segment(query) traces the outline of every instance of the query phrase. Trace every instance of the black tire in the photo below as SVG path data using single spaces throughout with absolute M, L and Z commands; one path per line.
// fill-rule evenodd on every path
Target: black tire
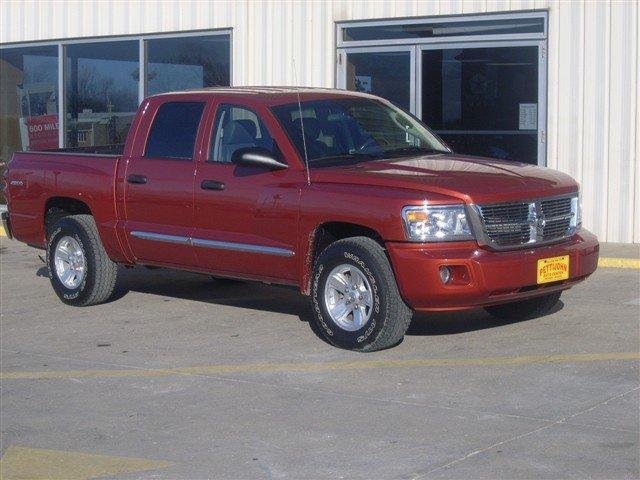
M 311 293 L 313 313 L 312 320 L 317 331 L 332 344 L 338 347 L 358 351 L 374 351 L 392 347 L 401 341 L 411 321 L 412 311 L 403 301 L 400 296 L 394 275 L 383 248 L 375 241 L 367 237 L 353 237 L 334 242 L 321 253 L 314 264 Z M 371 314 L 368 320 L 359 330 L 349 331 L 342 328 L 331 318 L 324 300 L 325 286 L 331 270 L 342 264 L 354 265 L 365 274 L 373 292 Z
M 560 299 L 561 292 L 556 292 L 539 297 L 500 305 L 485 307 L 485 310 L 490 314 L 500 319 L 507 320 L 525 320 L 535 318 L 544 315 L 552 309 Z
M 225 285 L 232 285 L 240 283 L 246 283 L 242 280 L 229 277 L 225 277 L 213 275 L 209 275 L 210 279 Z
M 74 306 L 88 306 L 103 303 L 110 299 L 114 291 L 117 278 L 117 265 L 107 255 L 102 245 L 93 216 L 83 214 L 63 217 L 52 226 L 47 244 L 47 262 L 51 284 L 58 297 L 66 304 Z M 81 284 L 76 288 L 70 289 L 62 283 L 56 274 L 54 252 L 61 239 L 66 236 L 70 236 L 78 242 L 84 255 L 86 266 L 86 271 Z

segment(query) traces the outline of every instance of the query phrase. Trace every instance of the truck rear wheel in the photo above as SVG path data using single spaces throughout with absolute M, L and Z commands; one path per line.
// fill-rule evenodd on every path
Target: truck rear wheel
M 117 274 L 117 265 L 109 259 L 102 245 L 93 216 L 83 214 L 63 217 L 52 226 L 48 237 L 47 250 L 47 262 L 51 284 L 58 297 L 66 304 L 74 306 L 88 306 L 106 302 L 112 295 L 116 284 Z
M 560 300 L 561 292 L 556 292 L 539 297 L 500 305 L 485 307 L 485 311 L 498 318 L 506 320 L 525 320 L 544 315 Z
M 311 293 L 312 307 L 314 311 L 313 319 L 317 330 L 333 345 L 346 349 L 364 351 L 376 351 L 394 346 L 402 340 L 411 320 L 412 312 L 401 298 L 392 269 L 382 247 L 375 241 L 367 237 L 353 237 L 334 242 L 320 254 L 314 265 Z

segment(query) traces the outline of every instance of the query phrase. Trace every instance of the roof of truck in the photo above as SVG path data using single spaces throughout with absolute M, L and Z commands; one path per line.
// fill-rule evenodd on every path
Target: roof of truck
M 297 101 L 299 95 L 302 100 L 318 99 L 323 97 L 328 98 L 334 96 L 349 96 L 372 97 L 374 96 L 364 93 L 341 89 L 310 87 L 282 86 L 239 86 L 237 87 L 219 87 L 201 88 L 188 90 L 168 92 L 160 94 L 157 96 L 170 95 L 231 95 L 250 96 L 256 100 L 264 100 L 271 104 L 275 104 L 293 102 Z

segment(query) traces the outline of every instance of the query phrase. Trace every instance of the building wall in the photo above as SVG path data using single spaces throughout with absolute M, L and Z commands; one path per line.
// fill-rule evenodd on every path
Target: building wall
M 335 22 L 346 20 L 542 9 L 549 9 L 548 56 L 548 129 L 547 165 L 570 174 L 580 181 L 583 190 L 584 224 L 605 241 L 640 242 L 640 110 L 638 106 L 639 49 L 638 42 L 639 5 L 635 0 L 603 1 L 480 0 L 310 1 L 273 1 L 239 0 L 234 2 L 197 0 L 159 1 L 84 0 L 80 1 L 4 0 L 0 5 L 0 43 L 109 35 L 118 35 L 215 28 L 233 28 L 233 85 L 290 85 L 335 86 Z

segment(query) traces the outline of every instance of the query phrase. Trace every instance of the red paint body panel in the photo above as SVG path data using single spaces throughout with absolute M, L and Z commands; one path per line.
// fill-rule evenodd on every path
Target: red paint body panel
M 406 205 L 466 203 L 481 204 L 558 195 L 577 191 L 577 184 L 568 176 L 557 171 L 519 163 L 455 155 L 440 155 L 372 161 L 351 166 L 312 169 L 308 186 L 304 163 L 268 107 L 298 101 L 298 91 L 282 89 L 239 88 L 164 94 L 148 98 L 141 104 L 121 156 L 71 154 L 66 152 L 16 152 L 6 172 L 10 218 L 14 237 L 33 246 L 45 246 L 44 217 L 48 200 L 67 197 L 85 203 L 94 216 L 108 256 L 119 263 L 159 265 L 295 285 L 307 291 L 315 230 L 324 223 L 341 222 L 366 227 L 376 232 L 384 242 L 404 300 L 415 309 L 459 309 L 509 301 L 542 293 L 534 287 L 536 259 L 569 254 L 571 281 L 546 287 L 544 291 L 567 288 L 596 270 L 598 247 L 596 238 L 584 229 L 563 243 L 531 249 L 496 252 L 481 248 L 474 242 L 456 242 L 433 244 L 406 242 L 400 212 Z M 290 167 L 284 171 L 257 172 L 231 164 L 207 162 L 216 109 L 221 104 L 241 105 L 260 116 Z M 168 101 L 201 101 L 206 103 L 196 142 L 193 162 L 143 158 L 147 135 L 159 106 Z M 158 242 L 133 236 L 136 231 L 149 231 L 170 236 L 262 246 L 292 253 L 289 257 Z M 469 274 L 469 284 L 444 286 L 438 278 L 439 265 L 465 266 Z M 312 89 L 299 92 L 302 101 L 358 94 L 331 90 Z M 225 183 L 224 191 L 203 190 L 200 185 L 206 179 Z M 149 183 L 142 185 L 125 182 L 128 174 L 145 175 Z

